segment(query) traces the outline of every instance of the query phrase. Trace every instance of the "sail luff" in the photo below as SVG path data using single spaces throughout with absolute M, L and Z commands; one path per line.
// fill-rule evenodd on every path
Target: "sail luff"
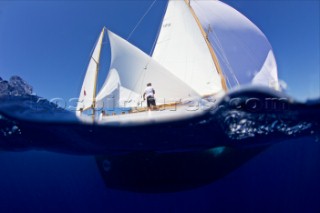
M 150 55 L 152 56 L 154 52 L 157 42 L 158 41 L 162 26 L 162 25 L 164 21 L 165 16 L 168 6 L 170 0 L 168 0 L 162 17 L 160 24 L 161 23 L 158 28 L 157 34 L 152 47 L 149 54 Z
M 225 91 L 227 91 L 226 81 L 223 74 L 222 70 L 217 57 L 214 50 L 211 45 L 210 40 L 209 42 L 207 34 L 204 30 L 199 20 L 192 7 L 191 8 L 190 0 L 185 0 L 185 1 L 188 6 L 188 7 L 198 26 L 200 31 L 204 38 L 210 52 L 211 56 L 216 68 L 219 75 L 220 75 L 221 81 L 222 86 Z

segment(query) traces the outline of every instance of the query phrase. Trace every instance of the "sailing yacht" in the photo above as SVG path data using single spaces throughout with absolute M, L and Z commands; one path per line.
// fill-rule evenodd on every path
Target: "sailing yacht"
M 276 61 L 271 46 L 266 37 L 256 25 L 235 9 L 218 0 L 207 1 L 199 0 L 169 0 L 159 31 L 153 53 L 149 55 L 108 29 L 103 28 L 97 41 L 88 66 L 81 90 L 77 107 L 77 116 L 83 119 L 85 110 L 91 110 L 95 122 L 142 123 L 172 120 L 194 116 L 204 113 L 200 108 L 195 106 L 203 105 L 207 108 L 211 106 L 208 97 L 220 98 L 227 91 L 242 85 L 248 85 L 253 84 L 262 85 L 278 89 L 278 78 Z M 97 92 L 97 79 L 99 68 L 102 45 L 104 37 L 109 37 L 111 53 L 110 69 L 102 88 Z M 147 83 L 152 83 L 156 91 L 156 99 L 158 110 L 150 112 L 146 110 L 146 102 L 141 99 Z M 98 112 L 101 116 L 96 116 Z

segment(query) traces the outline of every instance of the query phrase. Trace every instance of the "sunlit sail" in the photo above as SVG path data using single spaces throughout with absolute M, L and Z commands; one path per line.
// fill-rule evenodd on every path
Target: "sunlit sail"
M 253 84 L 258 84 L 278 89 L 277 67 L 272 48 L 264 34 L 249 20 L 239 12 L 227 5 L 219 1 L 203 1 L 169 0 L 160 29 L 152 56 L 148 55 L 132 44 L 109 30 L 103 28 L 91 58 L 80 94 L 77 115 L 81 115 L 82 110 L 98 107 L 103 108 L 111 104 L 115 108 L 121 107 L 135 109 L 140 109 L 146 106 L 145 102 L 142 97 L 146 84 L 150 82 L 157 88 L 156 97 L 158 105 L 182 104 L 191 100 L 199 99 L 210 96 L 215 96 L 240 85 Z M 103 86 L 96 95 L 97 74 L 98 70 L 102 40 L 106 33 L 110 42 L 111 54 L 110 69 Z M 117 119 L 123 119 L 129 116 L 119 115 Z

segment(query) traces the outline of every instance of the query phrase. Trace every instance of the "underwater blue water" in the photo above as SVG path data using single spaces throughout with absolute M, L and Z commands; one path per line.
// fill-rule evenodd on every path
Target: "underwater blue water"
M 315 213 L 320 212 L 320 160 L 319 123 L 320 114 L 319 99 L 301 104 L 290 100 L 285 101 L 286 105 L 274 108 L 254 107 L 241 101 L 256 97 L 264 101 L 266 97 L 281 98 L 285 97 L 266 90 L 250 89 L 229 94 L 219 102 L 219 107 L 205 114 L 200 118 L 172 123 L 165 123 L 149 127 L 131 127 L 127 129 L 116 129 L 123 127 L 95 126 L 86 125 L 73 121 L 66 112 L 59 112 L 65 121 L 57 119 L 57 114 L 50 111 L 41 114 L 47 116 L 42 123 L 37 115 L 32 115 L 30 108 L 22 104 L 23 99 L 2 99 L 0 106 L 0 186 L 0 212 L 173 212 L 304 212 Z M 171 192 L 159 192 L 147 193 L 125 186 L 121 188 L 114 179 L 108 179 L 104 175 L 113 170 L 115 165 L 127 165 L 118 163 L 129 153 L 136 153 L 140 151 L 144 153 L 157 153 L 162 156 L 169 152 L 169 159 L 186 160 L 179 162 L 185 169 L 182 178 L 211 175 L 232 161 L 233 162 L 246 151 L 260 147 L 264 148 L 218 177 L 212 176 L 212 180 L 201 185 Z M 147 166 L 150 161 L 155 170 L 166 171 L 170 164 L 162 165 L 156 161 L 158 154 L 150 156 L 146 154 L 145 161 L 137 160 L 140 155 L 134 155 L 132 163 L 125 161 L 130 166 L 119 169 L 139 171 L 141 166 Z M 133 140 L 131 145 L 126 139 L 142 129 L 138 128 L 147 128 L 151 131 L 162 131 L 166 134 L 163 138 L 159 137 L 150 144 Z M 175 158 L 181 152 L 206 154 L 210 152 L 214 160 L 222 158 L 221 167 L 207 165 L 197 164 L 198 158 L 185 157 Z M 120 131 L 122 135 L 118 143 L 101 142 L 101 136 L 109 131 Z M 130 180 L 136 178 L 135 173 L 116 173 L 119 179 Z M 99 157 L 111 155 L 110 161 L 102 160 L 104 168 L 99 167 Z M 162 139 L 169 137 L 179 139 L 165 144 Z M 152 176 L 142 180 L 158 180 Z M 230 105 L 232 98 L 240 98 Z M 187 133 L 188 137 L 180 136 Z
M 320 186 L 319 182 L 320 176 L 320 143 L 310 139 L 304 139 L 277 144 L 257 156 L 224 178 L 206 186 L 183 192 L 155 194 L 136 193 L 109 189 L 105 187 L 96 167 L 94 157 L 83 157 L 46 152 L 34 151 L 19 153 L 1 153 L 0 158 L 1 171 L 0 182 L 0 212 L 55 212 L 63 210 L 69 212 L 304 212 L 315 213 L 320 211 Z

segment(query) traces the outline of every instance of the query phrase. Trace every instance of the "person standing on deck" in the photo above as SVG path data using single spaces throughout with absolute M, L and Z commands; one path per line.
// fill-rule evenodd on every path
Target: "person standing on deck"
M 146 98 L 147 100 L 147 104 L 148 110 L 152 109 L 151 110 L 155 109 L 156 105 L 155 99 L 154 94 L 155 96 L 155 90 L 153 88 L 151 83 L 148 83 L 144 93 L 143 96 L 144 101 Z

